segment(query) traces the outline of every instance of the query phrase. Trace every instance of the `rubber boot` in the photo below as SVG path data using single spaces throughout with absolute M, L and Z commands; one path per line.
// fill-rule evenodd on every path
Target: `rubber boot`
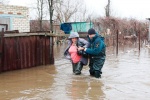
M 91 69 L 89 71 L 91 76 L 94 76 L 94 72 L 93 68 L 89 68 Z
M 78 62 L 76 66 L 75 74 L 78 75 L 82 74 L 81 73 L 82 67 L 83 69 L 83 64 L 80 62 Z
M 76 67 L 77 64 L 72 63 L 72 67 L 73 73 L 75 73 Z
M 99 71 L 95 71 L 94 74 L 95 78 L 101 78 L 100 72 Z

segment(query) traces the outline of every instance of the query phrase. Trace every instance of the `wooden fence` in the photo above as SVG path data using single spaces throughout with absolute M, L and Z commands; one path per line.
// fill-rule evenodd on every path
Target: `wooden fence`
M 28 33 L 4 34 L 4 32 L 1 32 L 0 35 L 0 72 L 8 71 L 13 70 L 27 68 L 33 67 L 41 65 L 54 64 L 53 46 L 53 36 L 48 34 L 49 33 Z
M 53 46 L 54 38 L 52 37 L 67 37 L 70 35 L 68 34 L 58 34 L 42 33 L 18 33 L 4 34 L 4 32 L 1 32 L 0 35 L 0 72 L 18 69 L 28 68 L 37 66 L 41 65 L 54 64 L 54 59 Z M 126 45 L 125 43 L 130 40 L 123 38 L 123 36 L 118 34 L 118 30 L 116 34 L 117 35 L 109 36 L 105 36 L 105 42 L 107 46 L 111 46 L 116 47 L 116 54 L 118 54 L 118 44 L 125 45 Z M 84 37 L 84 38 L 88 35 L 86 34 L 80 34 L 80 37 Z M 140 47 L 140 34 L 139 36 L 139 49 Z

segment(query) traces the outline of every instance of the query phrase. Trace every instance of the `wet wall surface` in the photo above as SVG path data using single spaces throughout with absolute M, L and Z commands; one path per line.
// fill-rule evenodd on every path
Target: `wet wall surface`
M 114 48 L 107 48 L 107 56 L 106 61 L 102 70 L 103 71 L 102 78 L 98 79 L 94 78 L 89 75 L 89 70 L 88 66 L 84 66 L 83 70 L 81 75 L 74 75 L 72 72 L 72 67 L 70 61 L 63 58 L 63 52 L 66 46 L 67 45 L 59 45 L 54 47 L 55 57 L 55 65 L 39 66 L 33 68 L 18 70 L 11 71 L 2 73 L 0 73 L 0 100 L 63 100 L 119 100 L 149 100 L 150 96 L 150 58 L 150 48 L 145 47 L 141 48 L 140 54 L 137 48 L 120 48 L 118 56 L 116 56 L 114 52 Z

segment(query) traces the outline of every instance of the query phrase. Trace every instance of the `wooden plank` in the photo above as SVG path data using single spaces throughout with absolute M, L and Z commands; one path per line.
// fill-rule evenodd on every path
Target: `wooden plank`
M 21 69 L 21 55 L 22 57 L 21 53 L 22 55 L 21 50 L 21 44 L 22 46 L 21 42 L 21 38 L 19 37 L 17 37 L 17 49 L 16 47 L 17 51 L 17 59 L 18 57 L 17 62 L 17 68 L 20 69 Z
M 24 65 L 25 63 L 24 68 L 27 68 L 27 38 L 25 36 L 23 41 L 24 43 Z
M 25 62 L 24 55 L 25 55 L 24 50 L 25 44 L 23 40 L 23 37 L 20 37 L 20 41 L 21 45 L 20 43 L 20 48 L 21 52 L 20 50 L 21 58 L 21 68 L 22 70 L 25 66 Z
M 4 67 L 4 71 L 8 71 L 10 68 L 11 61 L 10 60 L 10 55 L 11 57 L 10 52 L 11 50 L 9 42 L 10 38 L 6 38 L 8 39 L 5 39 L 6 47 L 5 45 L 6 49 L 5 47 L 6 51 L 4 52 L 6 52 L 4 56 L 6 57 L 6 60 L 7 66 Z
M 2 65 L 3 67 L 2 62 L 2 33 L 0 33 L 0 72 L 2 72 Z
M 7 42 L 9 46 L 8 48 L 8 52 L 7 55 L 9 58 L 8 59 L 8 63 L 7 70 L 13 70 L 12 57 L 12 45 L 11 38 L 9 38 Z
M 46 37 L 46 45 L 45 46 L 46 48 L 45 53 L 46 51 L 45 56 L 46 54 L 45 58 L 46 64 L 50 64 L 50 59 L 49 61 L 50 57 L 50 38 L 48 37 Z
M 33 61 L 33 66 L 36 66 L 36 36 L 33 36 L 33 46 L 32 50 L 33 54 L 32 53 Z
M 11 34 L 13 33 L 8 33 L 3 36 L 6 37 L 23 37 L 26 36 L 24 37 L 33 36 L 46 36 L 55 37 L 59 37 L 66 36 L 67 37 L 71 34 L 56 34 L 50 33 L 46 32 L 48 33 L 21 33 L 17 34 L 19 33 L 15 33 Z M 87 36 L 87 34 L 81 34 L 81 38 L 83 36 Z M 80 34 L 79 33 L 79 35 L 80 35 Z
M 53 49 L 53 39 L 54 38 L 50 37 L 50 57 L 49 61 L 50 59 L 50 64 L 54 64 L 54 60 Z
M 29 53 L 30 53 L 29 60 L 30 58 L 29 67 L 31 67 L 33 66 L 33 51 L 32 53 L 33 49 L 32 51 L 33 47 L 33 37 L 31 35 L 29 38 L 30 43 L 29 48 L 30 48 Z
M 0 34 L 0 72 L 2 72 L 3 68 L 3 49 L 4 37 L 4 28 L 3 28 L 1 33 Z
M 20 50 L 19 54 L 20 58 L 20 66 L 21 64 L 20 69 L 22 69 L 23 63 L 23 54 L 22 50 L 23 48 L 22 37 L 19 37 L 19 46 Z
M 39 65 L 42 65 L 43 63 L 43 36 L 38 36 L 40 37 L 39 44 Z
M 8 52 L 7 46 L 7 44 L 4 39 L 3 53 L 3 66 L 2 71 L 5 71 L 7 67 L 7 63 L 8 65 L 7 60 L 7 50 Z
M 40 65 L 44 65 L 44 47 L 45 49 L 44 44 L 44 37 L 46 36 L 42 36 L 41 39 L 41 49 L 40 47 L 41 53 L 41 59 L 40 57 L 41 61 Z
M 46 53 L 47 55 L 46 48 L 46 36 L 44 36 L 43 41 L 43 65 L 46 65 Z
M 16 64 L 16 69 L 20 69 L 21 67 L 20 52 L 20 47 L 19 42 L 20 44 L 20 39 L 21 38 L 17 37 L 15 39 L 15 48 L 16 58 L 16 62 L 15 60 Z
M 16 59 L 15 46 L 15 38 L 10 38 L 11 46 L 12 49 L 11 54 L 11 66 L 9 67 L 13 67 L 9 69 L 11 70 L 13 70 L 17 69 L 16 66 Z
M 28 38 L 27 37 L 23 37 L 25 38 L 25 50 L 24 48 L 25 52 L 25 57 L 24 55 L 25 59 L 25 68 L 28 68 L 28 64 L 29 66 L 28 61 Z
M 36 49 L 35 47 L 36 51 L 36 55 L 35 53 L 36 61 L 36 66 L 39 66 L 40 64 L 40 47 L 39 49 L 40 45 L 40 40 L 39 35 L 36 39 Z
M 31 65 L 31 45 L 32 45 L 30 37 L 28 39 L 28 66 L 30 69 Z

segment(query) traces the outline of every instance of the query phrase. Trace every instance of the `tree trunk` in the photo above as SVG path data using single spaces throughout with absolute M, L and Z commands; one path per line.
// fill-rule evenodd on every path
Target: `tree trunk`
M 106 17 L 110 17 L 110 0 L 108 0 L 108 4 L 107 4 L 105 9 L 106 15 Z
M 50 29 L 53 34 L 53 20 L 52 20 L 54 8 L 53 10 L 53 0 L 48 0 L 49 8 L 50 20 Z

